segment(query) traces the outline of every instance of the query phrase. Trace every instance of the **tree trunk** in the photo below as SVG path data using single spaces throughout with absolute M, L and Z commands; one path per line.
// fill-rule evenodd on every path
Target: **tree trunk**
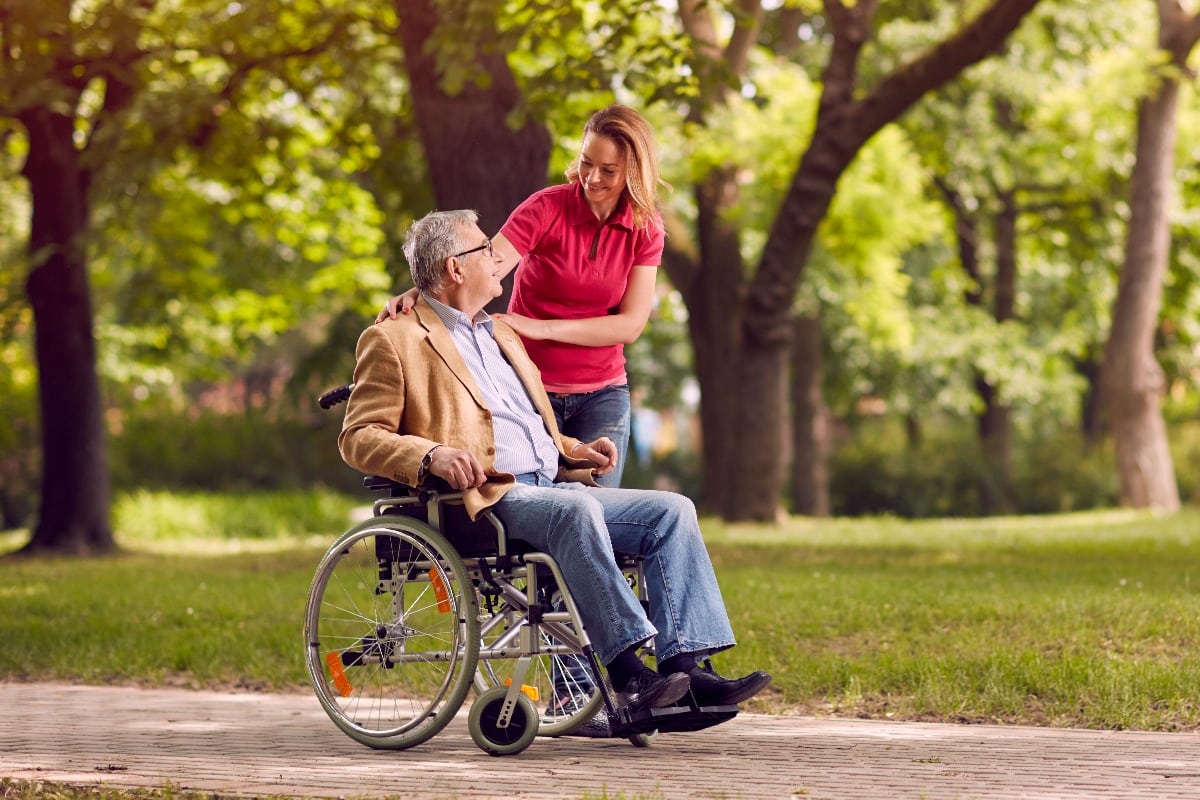
M 1103 418 L 1103 395 L 1100 385 L 1103 371 L 1095 356 L 1087 359 L 1077 359 L 1074 363 L 1076 371 L 1085 379 L 1086 387 L 1080 402 L 1080 429 L 1087 449 L 1091 449 L 1102 441 L 1105 431 L 1105 424 Z
M 984 513 L 1005 514 L 1014 511 L 1012 479 L 1012 433 L 1011 410 L 1000 402 L 996 388 L 981 372 L 975 372 L 974 387 L 983 407 L 975 420 L 985 466 L 980 488 Z M 1015 314 L 1017 264 L 1016 259 L 1016 225 L 1018 212 L 1013 191 L 1000 192 L 1001 209 L 993 221 L 996 256 L 996 269 L 992 289 L 993 301 L 992 316 L 998 323 L 1013 318 Z M 969 281 L 963 300 L 970 306 L 983 308 L 986 300 L 986 283 L 978 248 L 979 218 L 967 208 L 960 194 L 943 179 L 937 179 L 936 183 L 953 212 L 960 264 Z
M 1122 503 L 1133 507 L 1175 511 L 1181 506 L 1160 400 L 1166 391 L 1164 374 L 1154 355 L 1154 341 L 1170 247 L 1169 212 L 1176 134 L 1176 117 L 1179 87 L 1173 73 L 1163 73 L 1151 93 L 1139 103 L 1135 166 L 1131 178 L 1131 211 L 1126 250 L 1112 316 L 1112 325 L 1102 370 L 1102 391 L 1113 434 Z M 1171 46 L 1170 37 L 1181 32 L 1167 18 L 1169 2 L 1160 2 L 1160 46 L 1172 53 L 1175 67 L 1182 67 L 1196 39 L 1192 32 L 1187 42 Z
M 993 515 L 1008 514 L 1016 510 L 1012 474 L 1012 431 L 1011 408 L 1001 400 L 995 386 L 980 375 L 977 380 L 977 390 L 985 406 L 978 418 L 978 427 L 986 468 L 983 490 L 984 513 Z M 993 317 L 999 324 L 1014 318 L 1017 274 L 1016 245 L 1016 228 L 1018 213 L 1013 190 L 1000 191 L 1001 208 L 995 219 L 996 273 L 993 285 Z
M 434 0 L 395 0 L 415 120 L 427 161 L 438 209 L 470 208 L 479 212 L 481 229 L 489 235 L 496 233 L 515 207 L 532 193 L 546 186 L 552 142 L 548 131 L 542 123 L 528 118 L 515 130 L 506 123 L 511 113 L 520 110 L 524 99 L 503 53 L 481 46 L 476 53 L 476 66 L 488 75 L 486 88 L 468 80 L 460 92 L 452 95 L 445 91 L 436 51 L 427 51 L 427 45 L 441 23 Z M 505 310 L 511 291 L 511 273 L 502 296 L 488 305 L 489 311 Z
M 25 288 L 34 314 L 36 359 L 39 371 L 39 406 L 42 429 L 42 474 L 39 518 L 25 552 L 96 553 L 116 549 L 109 518 L 110 488 L 100 387 L 96 371 L 91 302 L 86 265 L 85 236 L 88 224 L 87 177 L 73 141 L 73 118 L 39 107 L 20 116 L 29 137 L 29 150 L 23 172 L 29 182 L 33 204 L 30 239 L 31 271 Z
M 736 182 L 729 170 L 715 170 L 699 183 L 695 190 L 700 259 L 689 271 L 671 269 L 671 262 L 665 262 L 673 283 L 679 288 L 689 310 L 688 324 L 697 379 L 701 385 L 700 412 L 702 432 L 702 486 L 699 504 L 704 511 L 724 516 L 738 504 L 735 489 L 730 480 L 737 439 L 743 426 L 730 424 L 742 419 L 746 401 L 737 366 L 741 342 L 740 278 L 744 264 L 741 256 L 737 231 L 722 218 L 723 211 L 736 196 Z
M 704 511 L 729 518 L 740 505 L 737 486 L 731 478 L 735 472 L 739 438 L 747 434 L 749 426 L 743 425 L 747 388 L 741 385 L 738 358 L 742 344 L 743 295 L 742 278 L 746 266 L 741 254 L 740 231 L 728 222 L 727 211 L 738 203 L 740 192 L 736 171 L 728 167 L 716 167 L 695 184 L 697 254 L 671 250 L 664 256 L 664 267 L 685 300 L 697 379 L 701 385 L 700 412 L 702 431 L 702 486 L 699 504 Z M 700 97 L 688 107 L 687 125 L 703 128 L 709 111 L 727 103 L 729 76 L 743 75 L 763 11 L 758 0 L 740 0 L 727 47 L 721 46 L 713 7 L 702 0 L 682 0 L 678 5 L 681 24 L 689 36 L 699 57 L 692 66 L 699 78 Z
M 831 514 L 829 487 L 828 459 L 831 449 L 828 412 L 824 404 L 822 388 L 823 370 L 820 316 L 796 316 L 793 329 L 792 354 L 792 400 L 793 404 L 792 455 L 793 460 L 791 488 L 792 512 L 803 515 L 825 517 Z

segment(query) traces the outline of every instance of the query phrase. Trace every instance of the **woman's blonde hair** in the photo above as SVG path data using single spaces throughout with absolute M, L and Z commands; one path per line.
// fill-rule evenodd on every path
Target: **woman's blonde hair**
M 629 199 L 635 227 L 645 229 L 655 217 L 657 189 L 659 185 L 670 188 L 659 176 L 658 154 L 652 127 L 642 115 L 628 106 L 613 104 L 594 113 L 584 127 L 583 139 L 590 133 L 607 137 L 615 143 L 624 155 L 626 164 L 626 182 L 625 193 Z M 580 154 L 575 157 L 565 173 L 569 182 L 578 183 Z

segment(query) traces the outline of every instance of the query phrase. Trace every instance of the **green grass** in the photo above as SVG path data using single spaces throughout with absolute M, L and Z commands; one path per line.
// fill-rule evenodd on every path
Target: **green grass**
M 891 520 L 796 521 L 779 528 L 705 526 L 717 568 L 743 642 L 737 653 L 739 667 L 769 660 L 776 670 L 781 706 L 801 712 L 845 716 L 1161 730 L 1196 729 L 1200 714 L 1200 516 L 1192 510 L 1166 519 L 1126 511 L 1050 517 L 914 522 Z
M 1167 518 L 1125 510 L 1046 517 L 911 522 L 889 519 L 791 520 L 779 526 L 737 526 L 706 520 L 703 527 L 741 645 L 716 660 L 727 674 L 765 667 L 775 675 L 773 687 L 751 710 L 822 715 L 1153 730 L 1200 730 L 1200 511 L 1189 510 Z M 124 554 L 97 560 L 0 558 L 0 678 L 260 688 L 305 687 L 300 628 L 307 586 L 321 551 L 365 499 L 307 495 L 195 496 L 141 494 L 118 499 L 114 516 Z M 0 552 L 16 549 L 25 538 L 15 532 L 0 537 Z

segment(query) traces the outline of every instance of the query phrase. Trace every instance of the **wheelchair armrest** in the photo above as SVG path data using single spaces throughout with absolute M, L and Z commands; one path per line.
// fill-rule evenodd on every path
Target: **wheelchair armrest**
M 363 479 L 363 484 L 365 488 L 371 491 L 379 491 L 406 490 L 410 492 L 414 491 L 413 488 L 406 485 L 381 476 L 371 475 L 366 475 Z
M 431 492 L 441 495 L 454 494 L 458 492 L 442 479 L 435 476 L 430 476 L 421 487 L 415 487 L 380 476 L 372 475 L 366 475 L 363 479 L 363 486 L 371 491 L 388 491 L 414 495 L 424 492 Z

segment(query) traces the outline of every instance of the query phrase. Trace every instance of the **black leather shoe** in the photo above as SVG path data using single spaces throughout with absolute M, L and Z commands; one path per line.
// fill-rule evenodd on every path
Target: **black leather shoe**
M 645 709 L 669 706 L 687 694 L 690 682 L 688 675 L 681 672 L 666 676 L 661 676 L 649 668 L 645 668 L 631 679 L 624 689 L 617 693 L 617 703 L 619 707 L 627 708 L 631 713 Z
M 689 673 L 691 689 L 697 706 L 712 706 L 735 705 L 751 698 L 767 686 L 772 679 L 769 673 L 761 670 L 755 671 L 739 678 L 731 679 L 723 677 L 710 668 L 706 669 L 698 666 Z

